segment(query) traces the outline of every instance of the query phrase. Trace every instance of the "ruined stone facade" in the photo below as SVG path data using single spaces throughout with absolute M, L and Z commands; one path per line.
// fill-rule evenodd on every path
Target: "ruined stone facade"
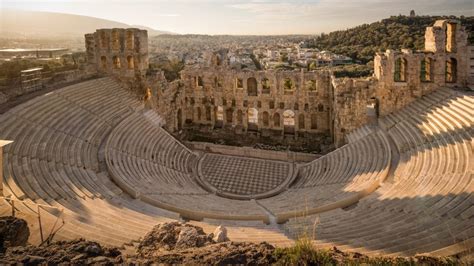
M 97 72 L 111 74 L 123 78 L 136 78 L 137 76 L 144 77 L 148 68 L 148 40 L 147 31 L 134 28 L 122 29 L 115 28 L 113 29 L 99 29 L 94 33 L 86 34 L 85 38 L 87 59 L 90 64 L 95 67 Z
M 337 147 L 344 143 L 344 135 L 368 122 L 368 116 L 363 110 L 371 105 L 375 106 L 377 115 L 384 116 L 400 109 L 420 97 L 432 92 L 441 87 L 458 88 L 466 88 L 473 84 L 470 78 L 470 61 L 468 56 L 472 47 L 467 46 L 467 32 L 457 20 L 438 20 L 433 26 L 426 29 L 425 38 L 425 50 L 415 52 L 405 49 L 398 51 L 388 50 L 384 53 L 377 54 L 374 59 L 374 77 L 367 79 L 337 80 L 333 81 L 334 93 L 334 139 Z
M 424 51 L 413 52 L 406 49 L 399 51 L 388 50 L 382 54 L 377 54 L 374 60 L 374 71 L 377 81 L 377 87 L 374 95 L 378 100 L 380 104 L 380 114 L 385 115 L 399 109 L 415 99 L 433 91 L 441 87 L 467 87 L 469 74 L 469 65 L 467 39 L 467 33 L 457 20 L 441 20 L 436 22 L 434 26 L 426 28 L 425 39 L 425 47 Z
M 198 67 L 187 67 L 181 73 L 181 79 L 168 83 L 162 74 L 154 73 L 138 80 L 145 89 L 149 106 L 155 108 L 166 120 L 166 128 L 170 131 L 179 131 L 184 128 L 195 128 L 208 130 L 220 129 L 239 135 L 245 134 L 262 137 L 304 139 L 312 141 L 313 136 L 329 136 L 337 147 L 344 145 L 346 134 L 374 120 L 373 114 L 384 116 L 405 106 L 416 99 L 441 87 L 468 87 L 472 85 L 473 73 L 470 69 L 472 64 L 472 47 L 467 46 L 467 33 L 457 20 L 441 20 L 426 29 L 424 51 L 415 52 L 408 50 L 396 51 L 390 50 L 377 54 L 374 60 L 374 76 L 366 79 L 337 79 L 327 70 L 311 71 L 266 71 L 236 70 L 229 67 L 225 51 L 220 51 L 209 55 L 207 65 Z M 86 35 L 86 44 L 89 61 L 94 62 L 98 70 L 122 76 L 131 77 L 144 74 L 147 70 L 148 58 L 146 32 L 134 29 L 99 30 L 95 33 Z M 119 62 L 126 62 L 130 55 L 133 59 L 132 69 L 123 65 L 116 67 L 116 58 L 120 58 Z
M 176 127 L 180 128 L 186 124 L 194 124 L 207 125 L 213 128 L 227 128 L 233 130 L 237 133 L 244 133 L 250 131 L 256 131 L 265 136 L 279 136 L 285 134 L 291 134 L 302 135 L 314 133 L 320 133 L 329 134 L 330 128 L 330 72 L 324 71 L 315 72 L 295 71 L 238 71 L 221 68 L 211 68 L 207 69 L 187 69 L 181 75 L 185 90 L 184 102 L 181 109 L 182 117 Z

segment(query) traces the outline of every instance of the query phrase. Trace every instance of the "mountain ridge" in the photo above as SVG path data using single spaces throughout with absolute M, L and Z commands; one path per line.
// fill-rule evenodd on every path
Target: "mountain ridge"
M 131 25 L 116 21 L 88 16 L 61 13 L 37 11 L 28 11 L 20 10 L 6 9 L 0 11 L 0 34 L 4 37 L 26 37 L 30 38 L 39 37 L 83 37 L 84 34 L 92 32 L 99 28 L 138 28 L 147 30 L 149 36 L 154 36 L 164 34 L 173 34 L 172 32 L 157 30 L 146 26 L 138 25 Z

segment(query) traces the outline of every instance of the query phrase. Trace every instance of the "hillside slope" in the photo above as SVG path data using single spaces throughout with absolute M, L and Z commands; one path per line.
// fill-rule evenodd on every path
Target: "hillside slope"
M 435 21 L 444 17 L 426 16 L 418 16 L 414 17 L 400 16 L 393 16 L 381 21 L 369 24 L 364 24 L 350 29 L 332 32 L 328 34 L 323 34 L 315 39 L 313 46 L 322 50 L 328 50 L 339 54 L 343 54 L 365 63 L 371 60 L 377 51 L 384 51 L 387 49 L 394 49 L 409 48 L 417 50 L 424 48 L 424 38 L 425 28 L 433 25 Z M 469 33 L 469 42 L 474 44 L 474 16 L 457 18 L 452 17 L 460 20 L 463 25 L 466 26 Z
M 170 32 L 161 31 L 142 26 L 132 26 L 124 23 L 92 17 L 68 14 L 46 12 L 11 10 L 6 10 L 0 10 L 0 33 L 2 37 L 10 37 L 15 38 L 22 37 L 35 38 L 58 37 L 81 37 L 86 33 L 92 32 L 99 28 L 119 28 L 136 27 L 148 30 L 149 37 Z

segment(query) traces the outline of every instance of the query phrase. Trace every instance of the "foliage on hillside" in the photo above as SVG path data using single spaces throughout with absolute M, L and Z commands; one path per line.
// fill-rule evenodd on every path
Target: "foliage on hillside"
M 448 17 L 423 16 L 410 17 L 404 16 L 393 16 L 381 21 L 369 24 L 364 24 L 350 29 L 332 32 L 328 34 L 323 34 L 315 39 L 313 46 L 321 50 L 327 50 L 338 54 L 342 54 L 365 63 L 370 62 L 377 51 L 384 51 L 387 49 L 396 49 L 407 48 L 415 50 L 420 50 L 424 48 L 424 38 L 425 28 L 433 25 L 436 20 Z M 466 27 L 469 34 L 469 43 L 474 44 L 474 17 L 449 17 L 460 20 L 462 25 Z

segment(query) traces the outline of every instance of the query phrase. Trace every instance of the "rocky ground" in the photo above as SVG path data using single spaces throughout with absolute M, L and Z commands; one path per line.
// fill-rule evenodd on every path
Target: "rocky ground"
M 178 264 L 195 265 L 267 265 L 271 264 L 282 265 L 324 265 L 371 264 L 394 264 L 405 265 L 414 264 L 431 265 L 456 264 L 456 260 L 449 258 L 440 259 L 425 257 L 403 258 L 370 258 L 358 253 L 345 253 L 335 248 L 325 251 L 314 250 L 310 241 L 298 241 L 294 247 L 282 249 L 278 249 L 265 242 L 258 244 L 233 242 L 228 239 L 225 227 L 217 227 L 215 232 L 208 235 L 200 227 L 176 222 L 157 225 L 135 246 L 132 254 L 124 254 L 116 247 L 104 247 L 97 243 L 81 239 L 72 241 L 60 241 L 40 246 L 26 245 L 29 234 L 27 225 L 25 221 L 11 217 L 0 217 L 0 244 L 2 248 L 0 255 L 0 264 L 49 265 L 63 264 L 86 265 L 107 265 L 120 264 L 131 265 L 142 264 L 146 265 L 153 264 L 174 265 Z

